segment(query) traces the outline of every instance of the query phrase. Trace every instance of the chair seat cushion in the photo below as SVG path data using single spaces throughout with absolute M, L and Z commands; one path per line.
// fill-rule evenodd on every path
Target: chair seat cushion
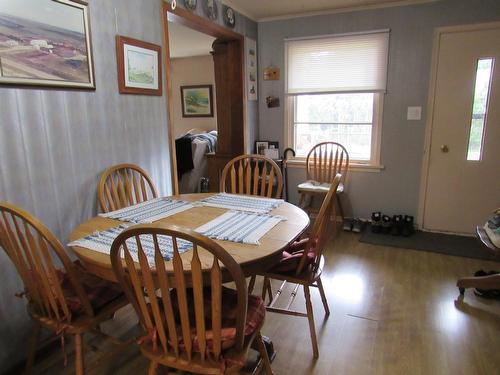
M 279 263 L 270 269 L 268 272 L 275 273 L 288 273 L 296 271 L 303 256 L 307 244 L 309 240 L 308 238 L 304 238 L 291 244 L 283 253 Z M 309 250 L 308 250 L 305 267 L 310 264 L 314 262 L 315 256 L 315 248 L 314 243 Z
M 235 345 L 236 331 L 237 295 L 235 290 L 224 287 L 222 289 L 222 302 L 221 309 L 222 315 L 221 344 L 222 350 L 226 350 Z M 246 337 L 254 334 L 256 330 L 263 322 L 265 314 L 265 306 L 262 298 L 249 294 L 248 298 L 246 322 L 245 321 L 244 334 Z M 213 332 L 211 329 L 212 324 L 211 291 L 211 287 L 206 287 L 204 291 L 205 334 L 207 347 L 213 349 Z M 195 321 L 194 298 L 192 289 L 187 289 L 187 295 L 189 310 L 188 312 L 193 339 L 193 351 L 200 352 L 198 341 L 196 336 Z M 181 324 L 180 318 L 177 313 L 175 318 L 178 329 L 179 346 L 182 350 L 184 346 L 182 337 Z M 176 291 L 174 288 L 171 292 L 172 303 L 174 311 L 179 312 Z
M 77 261 L 72 264 L 74 264 L 78 279 L 82 285 L 89 299 L 91 305 L 94 310 L 94 313 L 98 313 L 103 308 L 110 303 L 123 296 L 123 292 L 118 284 L 107 281 L 89 273 L 85 269 L 79 261 Z M 72 313 L 76 314 L 83 313 L 83 306 L 72 285 L 66 272 L 62 270 L 57 270 L 57 274 L 67 304 Z
M 297 188 L 299 192 L 324 193 L 326 194 L 329 191 L 331 184 L 326 182 L 322 183 L 315 181 L 311 180 L 298 184 Z M 342 183 L 340 183 L 337 189 L 338 194 L 339 193 L 343 192 L 344 188 Z

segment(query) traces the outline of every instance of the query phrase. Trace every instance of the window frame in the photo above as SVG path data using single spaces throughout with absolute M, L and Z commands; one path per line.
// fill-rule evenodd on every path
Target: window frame
M 374 94 L 373 118 L 370 160 L 356 160 L 350 159 L 349 170 L 364 172 L 379 172 L 386 168 L 381 163 L 381 147 L 383 119 L 383 113 L 386 90 L 382 91 L 366 91 Z M 284 124 L 284 147 L 293 149 L 294 143 L 295 96 L 303 94 L 288 94 L 288 54 L 286 42 L 289 40 L 320 39 L 326 37 L 330 37 L 352 35 L 359 35 L 382 32 L 386 32 L 390 33 L 390 29 L 377 30 L 338 34 L 320 35 L 302 38 L 297 38 L 285 39 L 284 58 L 284 106 L 283 110 L 284 114 L 283 118 Z M 292 167 L 305 168 L 306 164 L 306 156 L 290 156 L 286 161 L 286 165 Z M 352 92 L 325 92 L 322 94 L 344 94 Z M 387 64 L 389 64 L 389 55 L 387 58 Z M 386 73 L 388 76 L 388 65 Z M 390 49 L 390 43 L 387 48 Z
M 381 140 L 383 113 L 383 109 L 385 93 L 377 92 L 373 92 L 374 95 L 372 133 L 371 142 L 371 151 L 370 160 L 360 160 L 350 159 L 349 170 L 369 171 L 374 172 L 384 169 L 380 161 Z M 296 112 L 295 103 L 295 99 L 297 95 L 286 95 L 284 115 L 284 127 L 285 131 L 284 138 L 286 147 L 290 148 L 294 148 L 294 137 L 295 133 L 294 128 Z M 305 167 L 306 161 L 306 156 L 294 156 L 287 160 L 287 165 L 301 167 Z

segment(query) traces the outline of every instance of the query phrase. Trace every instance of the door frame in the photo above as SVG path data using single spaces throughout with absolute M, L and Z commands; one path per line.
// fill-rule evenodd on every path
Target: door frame
M 172 119 L 173 107 L 170 51 L 168 23 L 171 22 L 178 23 L 202 33 L 210 35 L 220 40 L 238 40 L 243 46 L 244 42 L 244 35 L 240 34 L 213 22 L 206 18 L 197 15 L 189 11 L 178 6 L 173 10 L 170 3 L 161 0 L 162 4 L 162 20 L 164 52 L 163 54 L 166 79 L 167 123 L 171 154 L 170 157 L 172 185 L 174 195 L 179 194 L 179 183 L 177 175 L 177 167 L 175 142 Z M 243 104 L 243 119 L 247 118 L 245 113 L 246 109 Z M 242 98 L 244 104 L 245 101 L 245 91 Z M 243 74 L 241 78 L 244 85 Z
M 428 97 L 424 144 L 423 155 L 423 160 L 421 170 L 421 176 L 419 196 L 419 201 L 417 215 L 417 225 L 420 230 L 431 231 L 424 228 L 424 222 L 425 206 L 427 195 L 427 190 L 430 161 L 430 151 L 432 144 L 432 138 L 434 111 L 435 98 L 437 79 L 438 63 L 438 59 L 440 48 L 440 39 L 442 34 L 470 31 L 476 31 L 500 28 L 500 22 L 489 22 L 485 23 L 458 25 L 453 26 L 439 27 L 434 30 L 431 64 L 431 68 Z

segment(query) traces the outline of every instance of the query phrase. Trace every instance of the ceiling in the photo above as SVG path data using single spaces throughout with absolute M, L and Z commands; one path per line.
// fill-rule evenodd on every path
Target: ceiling
M 404 5 L 429 2 L 439 0 L 288 0 L 284 1 L 276 0 L 224 0 L 224 3 L 232 7 L 239 12 L 254 20 L 260 21 L 281 18 L 289 18 L 307 15 L 313 15 L 317 13 L 353 10 L 359 8 Z
M 169 32 L 169 36 L 170 58 L 176 58 L 198 56 L 208 55 L 212 50 L 212 44 L 215 39 L 214 37 L 201 33 L 177 23 L 169 22 L 168 28 Z

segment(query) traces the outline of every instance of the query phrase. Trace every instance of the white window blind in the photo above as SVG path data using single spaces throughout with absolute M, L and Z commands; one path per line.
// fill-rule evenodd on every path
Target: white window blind
M 287 94 L 338 93 L 373 92 L 384 92 L 386 88 L 389 36 L 389 30 L 371 33 L 323 37 L 315 39 L 289 40 L 285 42 L 287 65 Z

